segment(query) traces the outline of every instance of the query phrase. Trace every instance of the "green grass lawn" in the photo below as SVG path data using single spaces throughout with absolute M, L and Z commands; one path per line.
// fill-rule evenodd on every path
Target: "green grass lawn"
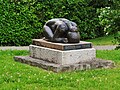
M 5 51 L 0 51 L 0 90 L 119 90 L 120 86 L 120 50 L 101 51 L 97 51 L 97 57 L 100 58 L 107 59 L 115 61 L 116 65 L 117 65 L 115 68 L 111 69 L 98 69 L 94 70 L 78 71 L 69 72 L 61 73 L 56 73 L 49 71 L 44 70 L 39 68 L 16 62 L 13 59 L 13 57 L 17 55 L 28 55 L 28 51 L 20 51 L 15 50 L 11 51 L 12 50 L 7 50 Z
M 110 36 L 106 36 L 93 39 L 87 40 L 86 41 L 94 43 L 92 44 L 94 45 L 114 45 L 116 43 L 113 43 L 114 39 L 114 36 L 112 35 L 108 35 Z

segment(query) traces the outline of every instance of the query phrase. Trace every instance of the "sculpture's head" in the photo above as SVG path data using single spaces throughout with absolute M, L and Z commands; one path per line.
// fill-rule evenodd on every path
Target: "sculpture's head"
M 70 43 L 79 43 L 80 39 L 80 35 L 79 32 L 68 32 L 67 36 L 69 44 Z

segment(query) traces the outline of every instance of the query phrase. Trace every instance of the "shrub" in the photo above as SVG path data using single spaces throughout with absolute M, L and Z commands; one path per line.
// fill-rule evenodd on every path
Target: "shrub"
M 35 10 L 31 7 L 28 6 L 30 5 L 25 3 L 12 1 L 10 3 L 10 0 L 4 0 L 0 2 L 0 15 L 1 13 L 0 18 L 0 45 L 27 45 L 31 43 L 31 39 L 36 37 L 37 34 L 41 32 L 42 23 L 40 21 L 39 23 L 39 18 L 33 13 L 34 11 Z
M 109 5 L 108 1 L 110 1 L 111 0 L 107 0 L 107 2 L 102 1 L 102 3 L 96 4 L 99 3 L 94 1 L 96 0 L 1 0 L 0 5 L 0 45 L 28 45 L 31 43 L 31 39 L 35 38 L 39 38 L 42 34 L 42 28 L 45 22 L 50 19 L 53 18 L 61 18 L 61 17 L 69 19 L 77 23 L 81 35 L 81 39 L 92 38 L 105 35 L 104 34 L 104 32 L 103 27 L 100 26 L 98 17 L 99 13 L 96 13 L 97 9 L 98 8 L 103 7 L 105 7 L 101 4 L 106 3 L 105 5 Z
M 100 14 L 98 17 L 99 17 L 99 22 L 102 27 L 104 27 L 104 32 L 107 34 L 114 34 L 115 40 L 115 42 L 119 42 L 120 44 L 120 8 L 119 4 L 120 6 L 120 1 L 115 1 L 113 5 L 114 6 L 102 8 L 97 11 L 101 13 Z

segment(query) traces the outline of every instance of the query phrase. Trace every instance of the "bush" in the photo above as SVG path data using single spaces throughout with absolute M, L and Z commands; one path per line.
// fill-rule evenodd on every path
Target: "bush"
M 81 35 L 81 39 L 94 38 L 99 36 L 103 36 L 105 34 L 103 29 L 104 28 L 100 26 L 98 17 L 99 13 L 96 13 L 97 9 L 98 8 L 102 7 L 104 2 L 105 1 L 102 1 L 103 3 L 97 4 L 95 4 L 99 2 L 94 2 L 94 0 L 2 0 L 0 3 L 0 45 L 28 45 L 31 43 L 31 39 L 36 38 L 40 38 L 40 37 L 42 34 L 42 28 L 45 22 L 50 19 L 53 18 L 62 18 L 60 17 L 66 18 L 75 22 L 78 24 L 79 30 Z M 105 5 L 109 4 L 108 3 L 107 1 Z M 111 0 L 107 0 L 109 1 Z
M 12 1 L 10 3 L 10 0 L 4 0 L 0 2 L 0 15 L 1 13 L 0 18 L 0 45 L 27 45 L 31 43 L 31 39 L 36 37 L 37 34 L 41 32 L 42 23 L 38 21 L 40 20 L 39 19 L 34 13 L 34 9 L 31 7 L 29 7 L 29 4 L 24 2 L 25 3 Z
M 118 32 L 114 34 L 115 42 L 115 43 L 118 42 L 119 44 L 119 48 L 120 46 L 120 31 L 118 31 Z
M 100 14 L 98 17 L 99 17 L 99 22 L 102 27 L 104 27 L 104 32 L 107 34 L 114 34 L 115 40 L 115 42 L 119 42 L 120 44 L 120 8 L 119 4 L 120 6 L 120 1 L 115 1 L 113 5 L 114 6 L 102 8 L 97 11 L 101 13 Z
M 99 18 L 99 22 L 102 27 L 104 27 L 104 31 L 109 34 L 113 34 L 117 32 L 118 31 L 120 26 L 119 27 L 120 23 L 119 20 L 120 22 L 120 16 L 119 18 L 120 14 L 120 12 L 119 14 L 120 10 L 113 10 L 109 7 L 105 7 L 107 8 L 101 8 L 99 12 L 100 12 L 100 15 L 98 16 Z

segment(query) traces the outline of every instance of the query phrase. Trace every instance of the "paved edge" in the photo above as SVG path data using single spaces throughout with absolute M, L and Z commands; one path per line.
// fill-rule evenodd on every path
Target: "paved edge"
M 115 49 L 117 45 L 107 45 L 103 46 L 93 46 L 93 48 L 95 48 L 97 50 L 114 50 Z
M 0 47 L 0 50 L 29 50 L 29 46 L 2 46 L 4 47 Z
M 4 47 L 0 47 L 0 50 L 29 50 L 29 46 L 4 46 L 6 47 L 2 46 Z M 116 47 L 117 46 L 119 45 L 106 45 L 104 46 L 93 46 L 93 48 L 95 48 L 97 50 L 114 50 Z

